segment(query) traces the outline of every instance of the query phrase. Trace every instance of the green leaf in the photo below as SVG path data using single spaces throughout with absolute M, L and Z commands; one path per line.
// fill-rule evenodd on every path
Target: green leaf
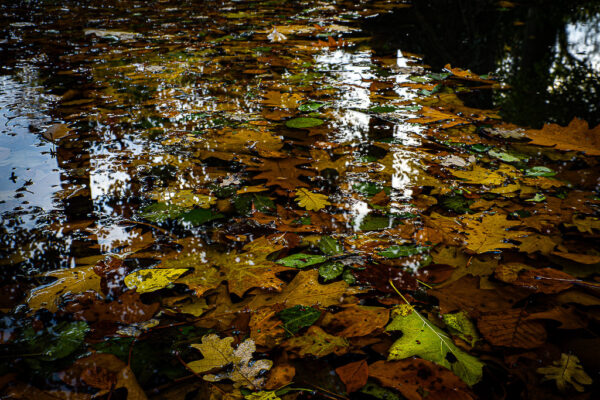
M 351 271 L 351 270 L 348 269 L 344 271 L 342 275 L 342 279 L 349 285 L 352 285 L 356 283 L 356 278 Z
M 158 223 L 163 222 L 169 219 L 173 219 L 177 217 L 183 213 L 186 209 L 177 205 L 169 204 L 162 202 L 157 202 L 159 203 L 152 204 L 144 208 L 140 214 L 140 218 L 141 217 L 152 222 L 156 222 Z
M 484 364 L 480 361 L 457 347 L 446 333 L 423 317 L 409 305 L 402 305 L 392 311 L 393 321 L 386 327 L 386 331 L 401 331 L 403 335 L 393 343 L 389 350 L 388 360 L 399 360 L 414 356 L 417 356 L 452 370 L 458 376 L 466 383 L 471 386 L 480 381 L 482 377 L 482 371 Z
M 342 254 L 344 252 L 344 248 L 340 244 L 338 241 L 329 236 L 322 236 L 319 241 L 318 246 L 321 251 L 325 254 L 330 256 Z
M 285 125 L 289 128 L 301 129 L 310 128 L 322 125 L 325 122 L 322 120 L 317 118 L 303 117 L 298 117 L 300 118 L 295 118 L 286 122 Z
M 428 251 L 429 247 L 424 246 L 406 245 L 395 245 L 390 247 L 378 253 L 378 255 L 388 258 L 396 258 L 410 256 L 422 253 Z
M 224 215 L 220 213 L 216 213 L 208 209 L 195 209 L 180 215 L 179 218 L 182 221 L 187 222 L 195 226 L 200 225 L 213 220 L 217 219 L 224 218 Z
M 557 174 L 552 169 L 542 166 L 536 166 L 526 170 L 525 173 L 528 176 L 534 176 L 549 177 L 554 176 Z
M 391 188 L 389 187 L 383 186 L 376 183 L 370 182 L 364 182 L 358 183 L 353 185 L 353 189 L 358 192 L 364 195 L 368 196 L 372 196 L 384 190 L 388 196 L 391 192 Z
M 330 262 L 322 265 L 319 269 L 319 275 L 326 281 L 332 280 L 340 276 L 344 270 L 344 265 L 339 262 Z
M 463 196 L 454 194 L 449 196 L 442 196 L 440 199 L 440 205 L 444 208 L 455 212 L 461 214 L 463 214 L 471 212 L 470 205 L 474 202 L 471 200 L 466 200 Z
M 493 157 L 497 158 L 503 161 L 509 163 L 522 161 L 521 160 L 520 158 L 505 152 L 499 152 L 493 149 L 488 151 L 488 154 Z
M 441 315 L 443 320 L 451 333 L 459 337 L 467 342 L 473 347 L 479 339 L 479 335 L 474 323 L 470 320 L 465 312 L 462 311 L 458 312 Z
M 368 215 L 360 222 L 358 229 L 364 231 L 373 231 L 386 229 L 392 226 L 392 220 L 388 216 Z
M 491 146 L 480 144 L 475 144 L 470 146 L 470 149 L 475 152 L 479 153 L 483 153 L 488 151 L 491 147 Z
M 21 340 L 27 342 L 28 352 L 41 354 L 38 359 L 45 361 L 52 361 L 64 358 L 68 356 L 79 348 L 83 344 L 85 336 L 89 329 L 88 324 L 81 321 L 75 322 L 61 322 L 42 331 L 36 332 L 30 326 L 23 332 L 23 336 Z
M 397 394 L 392 391 L 374 383 L 369 382 L 359 391 L 361 392 L 381 400 L 401 400 L 402 398 Z
M 297 333 L 301 328 L 313 325 L 321 316 L 321 311 L 318 310 L 312 307 L 308 307 L 300 305 L 298 305 L 283 310 L 276 315 L 284 322 L 284 329 L 289 332 L 293 333 Z
M 329 103 L 313 102 L 308 102 L 310 103 L 305 103 L 299 106 L 298 110 L 302 112 L 312 112 L 317 110 L 328 104 Z
M 321 263 L 327 260 L 327 256 L 299 253 L 280 259 L 275 262 L 288 267 L 299 268 L 304 268 L 313 265 Z
M 531 198 L 524 201 L 533 202 L 541 202 L 545 200 L 546 200 L 546 196 L 542 193 L 536 193 L 533 198 Z
M 396 110 L 396 107 L 392 106 L 375 106 L 370 108 L 369 107 L 369 112 L 376 113 L 385 113 L 392 112 Z

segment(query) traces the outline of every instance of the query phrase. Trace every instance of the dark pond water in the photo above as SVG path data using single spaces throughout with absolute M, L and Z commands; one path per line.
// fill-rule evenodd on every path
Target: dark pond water
M 47 1 L 0 2 L 0 358 L 1 398 L 122 399 L 525 399 L 596 398 L 600 380 L 600 297 L 600 4 L 596 1 L 360 1 Z

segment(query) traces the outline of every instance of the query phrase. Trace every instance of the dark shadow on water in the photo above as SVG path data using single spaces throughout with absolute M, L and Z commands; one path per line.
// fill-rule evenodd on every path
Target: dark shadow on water
M 504 118 L 511 122 L 538 128 L 545 122 L 555 122 L 565 125 L 574 117 L 584 118 L 592 127 L 600 123 L 600 1 L 525 1 L 508 8 L 500 6 L 498 1 L 480 0 L 453 1 L 447 0 L 418 0 L 410 7 L 397 10 L 393 14 L 377 16 L 366 21 L 365 29 L 374 35 L 373 45 L 381 52 L 405 51 L 420 54 L 433 70 L 439 70 L 449 63 L 454 67 L 469 69 L 478 74 L 493 73 L 512 86 L 511 90 L 483 92 L 478 96 L 463 99 L 470 105 L 483 108 L 500 107 Z

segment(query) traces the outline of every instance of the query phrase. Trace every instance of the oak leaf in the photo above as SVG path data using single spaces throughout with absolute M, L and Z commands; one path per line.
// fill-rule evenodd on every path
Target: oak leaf
M 211 371 L 222 368 L 231 363 L 232 365 L 231 369 L 215 374 L 207 374 L 202 377 L 207 381 L 214 382 L 226 379 L 231 379 L 236 387 L 242 386 L 251 389 L 261 388 L 264 384 L 264 377 L 259 377 L 262 373 L 269 370 L 274 363 L 270 360 L 263 359 L 259 360 L 253 360 L 252 356 L 256 349 L 253 339 L 247 339 L 238 345 L 235 351 L 232 346 L 234 338 L 232 337 L 220 338 L 215 334 L 203 336 L 201 344 L 192 344 L 191 346 L 202 353 L 203 359 L 187 363 L 187 365 L 195 374 L 204 374 Z
M 553 365 L 539 368 L 536 371 L 544 376 L 543 380 L 555 380 L 557 387 L 560 391 L 566 391 L 568 385 L 571 385 L 576 390 L 580 392 L 584 392 L 584 385 L 589 385 L 593 383 L 592 379 L 585 371 L 581 365 L 577 356 L 562 353 L 560 360 L 553 362 Z

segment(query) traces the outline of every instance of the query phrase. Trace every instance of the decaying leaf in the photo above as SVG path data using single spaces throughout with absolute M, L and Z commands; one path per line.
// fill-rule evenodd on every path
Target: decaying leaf
M 501 346 L 530 349 L 538 347 L 546 341 L 547 334 L 543 324 L 539 322 L 528 320 L 528 315 L 523 309 L 514 309 L 501 312 L 488 314 L 481 316 L 478 320 L 477 325 L 484 338 L 494 345 Z
M 383 385 L 398 390 L 407 400 L 418 400 L 433 399 L 437 400 L 452 399 L 470 400 L 475 399 L 466 384 L 459 379 L 454 373 L 445 368 L 426 360 L 418 359 L 409 359 L 397 361 L 378 361 L 368 366 L 368 376 L 374 378 Z M 422 393 L 427 393 L 426 397 Z
M 347 393 L 355 392 L 363 387 L 367 382 L 369 374 L 368 366 L 366 360 L 363 360 L 351 363 L 350 363 L 337 368 L 335 370 L 338 375 L 340 379 L 345 385 Z
M 264 384 L 264 377 L 259 376 L 269 370 L 272 366 L 272 361 L 263 359 L 259 360 L 253 360 L 252 357 L 255 350 L 254 340 L 248 339 L 238 345 L 236 349 L 232 348 L 233 337 L 220 338 L 214 334 L 203 336 L 201 344 L 193 344 L 192 347 L 200 351 L 204 358 L 200 360 L 188 363 L 187 365 L 194 373 L 201 374 L 206 374 L 202 377 L 208 381 L 214 382 L 226 379 L 231 379 L 236 387 L 241 386 L 252 389 L 261 388 Z M 232 364 L 231 369 L 215 374 L 207 374 L 208 372 L 223 368 L 229 364 Z
M 301 356 L 312 355 L 316 357 L 323 357 L 333 353 L 337 355 L 340 355 L 346 352 L 349 345 L 348 341 L 342 337 L 330 335 L 317 326 L 311 326 L 304 335 L 294 337 L 283 343 L 283 347 L 289 351 L 295 351 Z
M 566 391 L 569 385 L 579 392 L 584 392 L 584 385 L 589 385 L 593 383 L 592 379 L 585 371 L 581 365 L 579 359 L 574 355 L 569 355 L 562 352 L 560 360 L 553 362 L 553 365 L 545 367 L 538 368 L 537 372 L 544 375 L 544 380 L 555 380 L 557 387 L 560 391 Z

